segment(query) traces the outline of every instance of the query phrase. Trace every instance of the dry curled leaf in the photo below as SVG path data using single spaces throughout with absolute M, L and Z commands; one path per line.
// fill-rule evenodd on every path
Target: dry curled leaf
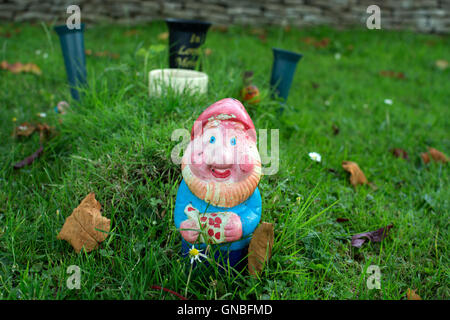
M 211 27 L 211 31 L 216 31 L 224 33 L 227 33 L 228 31 L 228 26 L 224 25 L 215 25 Z
M 11 64 L 4 60 L 0 64 L 0 68 L 4 70 L 7 70 L 15 74 L 25 72 L 32 73 L 37 75 L 41 75 L 42 73 L 41 69 L 35 64 L 33 63 L 22 64 L 21 62 L 17 62 L 13 64 Z
M 108 51 L 93 52 L 91 49 L 86 49 L 85 52 L 85 54 L 90 56 L 93 55 L 97 57 L 110 57 L 114 59 L 118 59 L 120 56 L 119 54 L 110 52 Z
M 448 68 L 449 64 L 449 62 L 445 60 L 441 59 L 442 60 L 437 60 L 435 63 L 436 67 L 440 69 L 440 70 L 444 70 Z
M 161 40 L 167 40 L 169 37 L 169 32 L 163 32 L 162 34 L 161 32 L 158 36 L 158 39 Z
M 15 128 L 14 132 L 14 136 L 19 137 L 27 137 L 31 136 L 34 132 L 39 132 L 40 138 L 40 142 L 42 142 L 54 132 L 54 127 L 50 127 L 48 124 L 44 123 L 40 123 L 34 124 L 26 122 L 25 122 Z
M 408 153 L 404 150 L 400 148 L 393 148 L 392 150 L 391 148 L 391 153 L 397 158 L 402 158 L 406 160 L 410 159 L 409 158 Z
M 352 236 L 351 245 L 354 247 L 360 247 L 368 240 L 371 242 L 381 242 L 387 235 L 389 231 L 393 226 L 393 224 L 381 228 L 374 231 L 372 231 L 364 233 L 357 234 Z
M 256 229 L 253 234 L 252 239 L 249 246 L 248 253 L 248 270 L 251 275 L 255 275 L 260 272 L 267 263 L 271 256 L 274 239 L 274 232 L 273 225 L 270 223 L 262 222 Z
M 327 48 L 331 41 L 329 38 L 325 38 L 318 40 L 312 37 L 307 37 L 302 39 L 303 42 L 308 45 L 311 45 L 317 48 Z
M 78 206 L 66 220 L 60 232 L 57 237 L 57 239 L 68 241 L 73 247 L 78 254 L 84 246 L 87 253 L 97 248 L 100 243 L 105 240 L 108 234 L 104 232 L 110 232 L 110 220 L 100 214 L 101 205 L 95 198 L 95 193 L 92 192 L 83 199 L 79 206 Z
M 43 142 L 46 137 L 50 136 L 50 135 L 52 132 L 53 127 L 50 127 L 48 124 L 44 123 L 43 124 L 39 123 L 35 126 L 37 127 L 37 131 L 39 131 L 40 139 L 41 142 Z
M 436 162 L 441 162 L 445 163 L 448 162 L 448 157 L 444 154 L 438 150 L 434 148 L 429 147 L 427 153 L 421 153 L 421 156 L 425 164 L 427 164 L 432 160 L 430 159 L 434 160 Z M 431 159 L 430 158 L 431 155 Z
M 387 70 L 383 71 L 380 71 L 379 74 L 384 77 L 393 78 L 401 79 L 405 79 L 405 76 L 403 72 L 398 72 Z
M 135 29 L 132 29 L 124 32 L 124 36 L 128 37 L 133 36 L 139 34 L 139 31 Z
M 204 51 L 205 56 L 208 56 L 212 54 L 212 49 L 209 48 L 205 48 Z
M 360 184 L 362 185 L 367 184 L 368 184 L 368 181 L 364 174 L 356 162 L 348 161 L 343 161 L 342 164 L 343 169 L 350 173 L 350 183 L 355 187 Z
M 333 133 L 335 136 L 339 134 L 340 133 L 340 129 L 337 125 L 333 124 L 332 127 Z
M 14 131 L 14 135 L 17 136 L 27 137 L 34 133 L 35 129 L 36 131 L 36 126 L 33 124 L 26 122 L 25 122 L 20 125 L 16 127 Z
M 413 289 L 408 288 L 406 293 L 408 301 L 409 300 L 422 300 L 420 296 L 417 293 L 416 295 L 416 290 L 411 290 Z
M 10 38 L 12 35 L 11 31 L 8 31 L 2 32 L 1 28 L 0 30 L 0 37 Z M 21 32 L 21 29 L 19 28 L 17 28 L 12 31 L 16 34 L 17 34 Z

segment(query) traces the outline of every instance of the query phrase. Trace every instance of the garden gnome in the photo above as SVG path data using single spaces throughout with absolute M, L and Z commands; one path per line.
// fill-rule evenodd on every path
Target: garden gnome
M 193 245 L 198 250 L 204 250 L 208 244 L 219 249 L 215 251 L 215 260 L 221 259 L 238 269 L 245 266 L 244 262 L 252 235 L 261 218 L 261 196 L 257 186 L 260 180 L 261 172 L 261 162 L 256 143 L 256 132 L 253 123 L 243 105 L 237 99 L 227 98 L 216 102 L 210 106 L 199 116 L 192 129 L 190 142 L 182 158 L 182 173 L 183 179 L 178 190 L 174 215 L 175 225 L 180 231 L 182 238 L 182 253 L 187 254 Z

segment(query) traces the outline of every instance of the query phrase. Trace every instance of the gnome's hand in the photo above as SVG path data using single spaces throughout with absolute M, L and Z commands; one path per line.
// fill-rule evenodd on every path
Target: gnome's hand
M 226 226 L 225 227 L 225 238 L 226 242 L 229 242 L 239 240 L 242 236 L 242 225 L 240 217 L 236 214 L 232 213 L 231 217 L 230 217 Z
M 191 243 L 195 243 L 199 235 L 199 232 L 194 230 L 182 230 L 185 229 L 194 229 L 198 230 L 199 228 L 198 222 L 192 219 L 190 219 L 183 221 L 180 225 L 180 232 L 182 236 L 187 242 Z

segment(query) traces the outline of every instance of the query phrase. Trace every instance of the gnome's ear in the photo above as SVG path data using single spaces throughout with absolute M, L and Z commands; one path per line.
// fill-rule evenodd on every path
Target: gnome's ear
M 246 132 L 246 135 L 248 135 L 249 139 L 256 143 L 257 140 L 256 131 L 255 129 L 248 129 L 244 132 Z

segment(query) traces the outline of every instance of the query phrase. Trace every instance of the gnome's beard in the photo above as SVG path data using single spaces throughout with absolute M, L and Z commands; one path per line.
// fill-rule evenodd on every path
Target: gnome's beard
M 233 172 L 229 177 L 222 180 L 215 177 L 213 173 L 206 169 L 210 168 L 203 162 L 191 165 L 190 159 L 193 150 L 188 147 L 182 161 L 182 175 L 187 185 L 193 194 L 206 202 L 216 206 L 229 208 L 237 205 L 248 199 L 254 192 L 260 180 L 261 172 L 261 160 L 255 144 L 252 143 L 246 146 L 246 154 L 242 161 L 235 161 L 243 164 L 236 163 L 232 165 L 229 170 Z
M 219 207 L 231 208 L 247 200 L 254 192 L 259 182 L 261 173 L 261 166 L 256 164 L 255 165 L 249 175 L 243 180 L 236 182 L 227 181 L 221 182 L 210 180 L 212 181 L 206 181 L 199 178 L 193 174 L 189 165 L 184 165 L 182 172 L 183 177 L 186 183 L 193 194 L 206 202 Z

